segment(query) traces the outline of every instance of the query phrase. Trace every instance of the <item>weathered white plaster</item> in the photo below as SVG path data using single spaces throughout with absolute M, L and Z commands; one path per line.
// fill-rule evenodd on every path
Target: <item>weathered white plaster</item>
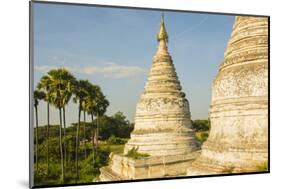
M 258 171 L 258 166 L 264 164 L 268 159 L 268 41 L 268 18 L 244 17 L 237 16 L 233 28 L 230 40 L 224 54 L 224 61 L 220 66 L 219 71 L 213 82 L 212 89 L 212 100 L 210 110 L 211 129 L 207 141 L 203 144 L 201 155 L 192 164 L 187 170 L 187 175 L 199 175 L 223 173 L 248 172 L 253 172 Z

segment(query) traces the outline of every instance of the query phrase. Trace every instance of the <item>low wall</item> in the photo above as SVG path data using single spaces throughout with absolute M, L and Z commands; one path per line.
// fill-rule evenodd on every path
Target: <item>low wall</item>
M 186 175 L 186 170 L 190 165 L 193 160 L 198 156 L 200 152 L 198 151 L 185 155 L 158 156 L 144 158 L 140 159 L 135 159 L 129 158 L 121 154 L 111 154 L 110 156 L 111 160 L 110 165 L 101 169 L 100 180 L 106 181 L 113 180 L 127 180 L 134 179 L 157 178 L 175 176 Z

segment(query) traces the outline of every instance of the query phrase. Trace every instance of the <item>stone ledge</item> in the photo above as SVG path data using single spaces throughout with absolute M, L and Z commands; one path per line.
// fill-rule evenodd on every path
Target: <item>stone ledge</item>
M 99 180 L 106 181 L 114 181 L 123 180 L 126 178 L 123 178 L 120 176 L 116 174 L 111 170 L 109 166 L 105 167 L 102 167 L 100 170 L 101 173 L 100 176 Z
M 101 169 L 100 180 L 106 181 L 113 180 L 125 180 L 134 179 L 157 178 L 161 178 L 169 176 L 176 176 L 185 175 L 187 167 L 199 156 L 200 152 L 199 150 L 190 154 L 182 155 L 156 156 L 139 159 L 133 159 L 129 158 L 122 154 L 111 154 L 110 156 L 112 161 L 111 161 L 110 165 L 106 167 Z

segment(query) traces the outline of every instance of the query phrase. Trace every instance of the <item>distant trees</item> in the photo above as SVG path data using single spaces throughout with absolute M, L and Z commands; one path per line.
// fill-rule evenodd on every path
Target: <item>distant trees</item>
M 195 132 L 196 139 L 202 143 L 206 141 L 209 135 L 209 131 L 211 126 L 210 125 L 210 121 L 208 120 L 193 120 L 192 123 L 192 128 L 195 130 L 196 134 Z
M 134 124 L 129 122 L 126 118 L 122 112 L 118 112 L 111 116 L 106 116 L 106 115 L 99 118 L 99 124 L 100 132 L 99 134 L 102 139 L 105 140 L 112 136 L 123 138 L 128 138 L 130 137 L 130 133 L 133 131 L 134 125 Z
M 192 120 L 192 125 L 193 129 L 195 129 L 197 131 L 209 131 L 210 129 L 210 121 L 208 120 Z

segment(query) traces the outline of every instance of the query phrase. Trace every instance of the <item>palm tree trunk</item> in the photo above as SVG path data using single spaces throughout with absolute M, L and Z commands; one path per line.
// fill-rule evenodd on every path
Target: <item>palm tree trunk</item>
M 78 156 L 79 140 L 79 136 L 80 122 L 81 110 L 81 106 L 79 105 L 78 117 L 78 121 L 76 135 L 76 151 L 75 149 L 76 153 L 75 155 L 76 167 L 76 179 L 78 182 L 79 177 L 78 166 Z
M 49 103 L 47 103 L 47 175 L 49 175 L 49 129 L 50 123 L 49 108 Z
M 96 168 L 94 167 L 95 163 L 95 143 L 94 139 L 95 135 L 94 122 L 93 114 L 91 114 L 92 128 L 92 144 L 93 158 L 93 168 Z
M 96 128 L 95 137 L 95 141 L 96 145 L 95 143 L 96 152 L 97 154 L 98 146 L 98 116 L 96 119 Z
M 61 162 L 61 181 L 64 182 L 64 162 L 63 153 L 62 138 L 62 115 L 61 108 L 59 108 L 59 112 L 60 122 L 59 134 L 60 138 L 59 137 L 60 141 L 59 139 L 60 144 L 60 148 Z
M 84 150 L 85 160 L 87 156 L 86 143 L 86 113 L 87 112 L 83 111 L 84 121 L 84 138 L 83 136 L 84 140 Z
M 65 112 L 65 108 L 63 105 L 63 118 L 64 132 L 64 163 L 66 168 L 66 159 L 67 161 L 66 152 L 66 123 Z
M 36 124 L 36 149 L 35 153 L 36 165 L 36 170 L 38 175 L 38 111 L 37 106 L 35 106 L 35 110 Z

